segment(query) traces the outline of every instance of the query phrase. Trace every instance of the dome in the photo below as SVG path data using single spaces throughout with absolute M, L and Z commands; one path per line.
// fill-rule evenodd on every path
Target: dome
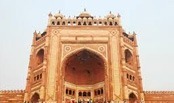
M 91 17 L 92 19 L 92 17 L 86 10 L 85 8 L 84 11 L 81 13 L 80 14 L 78 17 L 79 19 L 79 17 L 84 18 L 84 17 L 87 18 Z
M 64 17 L 60 12 L 60 11 L 54 15 L 55 18 L 59 18 L 57 17 L 63 18 Z
M 111 10 L 110 13 L 105 17 L 110 18 L 115 18 L 116 16 L 115 15 L 111 13 Z

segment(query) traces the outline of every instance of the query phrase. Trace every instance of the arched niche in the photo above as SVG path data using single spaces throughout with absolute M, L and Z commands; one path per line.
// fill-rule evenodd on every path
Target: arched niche
M 43 63 L 44 59 L 44 51 L 45 50 L 41 49 L 37 52 L 36 57 L 36 61 L 37 65 L 39 65 Z
M 127 49 L 124 51 L 125 61 L 126 63 L 130 65 L 133 65 L 133 56 L 131 52 L 129 52 L 131 51 Z

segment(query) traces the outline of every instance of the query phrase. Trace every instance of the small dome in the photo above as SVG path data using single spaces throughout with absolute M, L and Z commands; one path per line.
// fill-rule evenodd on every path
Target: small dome
M 111 13 L 111 10 L 110 13 L 105 17 L 110 18 L 115 18 L 116 16 L 115 15 Z
M 92 19 L 92 17 L 86 10 L 85 8 L 84 11 L 81 13 L 80 14 L 78 17 L 84 18 L 84 17 L 88 18 L 91 17 Z
M 60 11 L 54 15 L 55 18 L 59 18 L 57 17 L 63 18 L 64 17 L 60 12 Z

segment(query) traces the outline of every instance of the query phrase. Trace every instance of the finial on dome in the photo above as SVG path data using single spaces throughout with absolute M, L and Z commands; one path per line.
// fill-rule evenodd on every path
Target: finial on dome
M 135 31 L 133 31 L 133 35 L 136 35 Z
M 52 16 L 51 12 L 47 15 L 50 17 Z
M 36 29 L 33 34 L 37 34 L 37 33 Z
M 120 15 L 119 13 L 117 16 L 118 18 L 122 16 Z
M 65 16 L 62 15 L 60 10 L 59 9 L 58 14 L 57 12 L 54 16 L 56 19 L 60 17 L 61 19 Z
M 84 12 L 86 12 L 86 8 L 84 8 Z

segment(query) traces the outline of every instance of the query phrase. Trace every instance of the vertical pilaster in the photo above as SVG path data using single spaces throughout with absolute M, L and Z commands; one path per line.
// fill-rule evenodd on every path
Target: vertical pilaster
M 43 64 L 42 77 L 42 81 L 40 89 L 40 98 L 43 102 L 45 100 L 45 96 L 46 92 L 45 94 L 46 90 L 45 92 L 46 86 L 45 88 L 46 84 L 46 71 L 47 65 L 48 61 L 47 63 L 48 48 L 49 40 L 49 36 L 47 36 L 46 39 L 44 49 L 45 53 L 44 51 L 44 60 Z
M 58 45 L 59 41 L 58 43 L 59 36 L 56 34 L 58 33 L 57 30 L 53 30 L 55 29 L 51 30 L 50 44 L 49 57 L 47 58 L 49 58 L 48 62 L 49 60 L 48 67 L 47 81 L 46 96 L 46 101 L 51 102 L 55 102 L 56 98 L 56 75 L 58 55 L 58 47 L 59 49 Z
M 113 89 L 109 92 L 111 92 L 111 99 L 114 100 L 116 100 L 119 96 L 120 98 L 121 89 L 120 74 L 120 66 L 119 62 L 120 64 L 119 60 L 120 62 L 119 57 L 120 59 L 119 53 L 119 49 L 120 51 L 119 46 L 119 32 L 120 31 L 116 30 L 111 32 L 110 41 L 110 48 L 111 52 L 110 50 L 111 56 L 111 81 L 109 82 L 111 82 L 110 86 L 111 84 L 111 89 Z

